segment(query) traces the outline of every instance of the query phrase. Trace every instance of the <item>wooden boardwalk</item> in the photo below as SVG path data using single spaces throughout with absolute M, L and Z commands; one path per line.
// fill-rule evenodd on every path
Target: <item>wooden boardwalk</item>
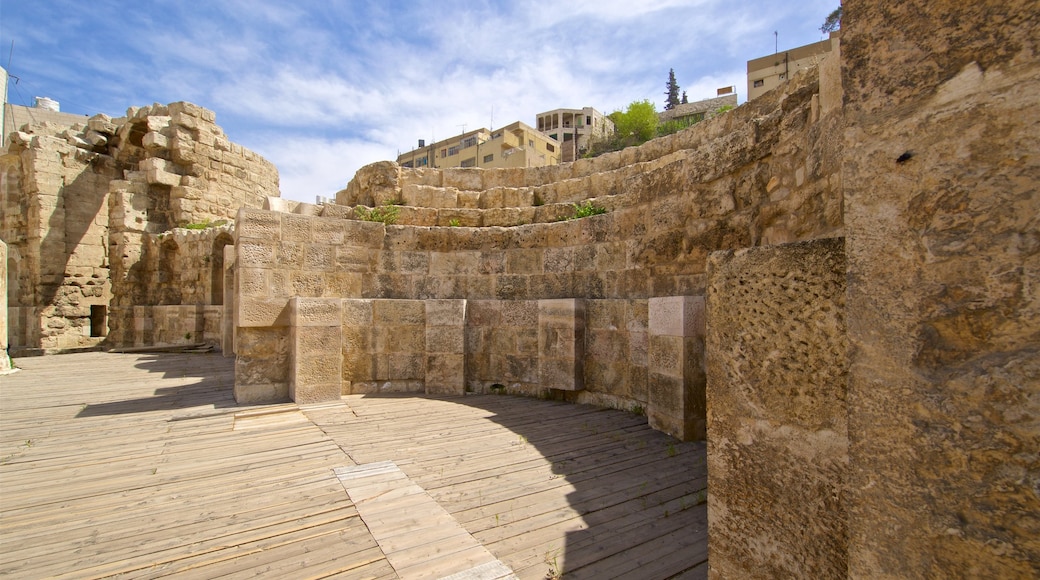
M 382 578 L 499 578 L 511 572 L 518 578 L 705 578 L 707 545 L 705 450 L 703 443 L 682 443 L 647 428 L 645 418 L 624 412 L 507 396 L 436 398 L 409 396 L 351 396 L 332 404 L 299 408 L 291 404 L 256 407 L 236 406 L 231 396 L 232 362 L 216 354 L 81 354 L 16 360 L 23 371 L 0 377 L 0 576 L 15 578 L 187 577 Z

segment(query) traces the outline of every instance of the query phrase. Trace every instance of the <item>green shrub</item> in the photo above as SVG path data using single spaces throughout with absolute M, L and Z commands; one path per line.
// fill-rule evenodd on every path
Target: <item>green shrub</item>
M 574 215 L 565 219 L 578 219 L 606 213 L 606 209 L 600 206 L 595 205 L 591 200 L 583 201 L 585 202 L 572 204 L 574 211 Z
M 391 201 L 387 201 L 381 206 L 369 208 L 359 205 L 354 208 L 355 217 L 360 220 L 365 221 L 380 222 L 387 226 L 396 223 L 399 213 L 399 207 Z

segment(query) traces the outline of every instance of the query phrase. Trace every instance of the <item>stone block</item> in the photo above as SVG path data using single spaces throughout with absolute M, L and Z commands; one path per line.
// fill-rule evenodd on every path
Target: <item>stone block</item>
M 342 314 L 344 326 L 362 328 L 367 328 L 371 326 L 373 321 L 373 301 L 368 299 L 344 299 L 342 302 Z
M 429 275 L 433 276 L 444 275 L 463 275 L 474 274 L 478 272 L 481 261 L 481 256 L 480 252 L 474 251 L 456 251 L 454 252 L 431 252 L 429 266 Z
M 584 388 L 583 365 L 585 353 L 584 337 L 585 333 L 585 309 L 584 300 L 576 299 L 538 300 L 539 366 L 539 381 L 544 387 L 566 390 L 580 390 Z
M 305 258 L 302 265 L 303 269 L 312 270 L 327 271 L 333 269 L 337 260 L 336 247 L 324 244 L 307 244 L 306 249 Z
M 464 395 L 465 385 L 465 356 L 461 354 L 428 354 L 426 364 L 425 384 L 427 394 L 456 395 Z
M 290 325 L 290 312 L 288 298 L 265 298 L 241 296 L 237 302 L 237 310 L 236 319 L 240 327 L 253 327 L 257 328 L 272 327 L 284 327 Z
M 426 308 L 424 302 L 420 300 L 374 300 L 372 308 L 373 318 L 373 323 L 377 325 L 386 325 L 390 326 L 401 325 L 413 325 L 424 326 L 426 322 Z
M 428 326 L 426 329 L 426 351 L 432 353 L 464 353 L 464 348 L 463 325 L 455 326 Z
M 331 298 L 306 298 L 296 297 L 292 299 L 291 318 L 291 325 L 296 326 L 323 327 L 341 327 L 343 323 L 342 311 L 343 300 Z
M 426 375 L 425 367 L 426 355 L 421 352 L 413 352 L 409 353 L 392 354 L 388 355 L 389 377 L 390 380 L 423 380 Z
M 466 300 L 439 300 L 435 299 L 424 301 L 426 322 L 428 326 L 463 326 L 466 321 Z
M 377 253 L 372 249 L 356 246 L 344 245 L 335 247 L 335 264 L 341 270 L 346 272 L 367 273 L 374 271 L 375 269 Z
M 281 224 L 281 239 L 287 241 L 307 243 L 313 241 L 312 234 L 312 224 L 317 220 L 308 216 L 284 213 L 280 214 Z
M 246 208 L 241 208 L 238 213 L 235 226 L 236 237 L 240 240 L 258 240 L 270 242 L 281 240 L 281 220 L 278 213 Z

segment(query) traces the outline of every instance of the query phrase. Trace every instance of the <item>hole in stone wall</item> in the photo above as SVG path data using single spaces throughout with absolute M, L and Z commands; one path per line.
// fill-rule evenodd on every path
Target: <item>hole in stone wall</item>
M 222 234 L 216 238 L 214 243 L 212 255 L 210 260 L 211 268 L 211 305 L 223 305 L 224 283 L 224 248 L 228 245 L 234 244 L 232 238 L 226 234 Z
M 103 337 L 107 335 L 107 307 L 103 305 L 90 305 L 90 337 Z

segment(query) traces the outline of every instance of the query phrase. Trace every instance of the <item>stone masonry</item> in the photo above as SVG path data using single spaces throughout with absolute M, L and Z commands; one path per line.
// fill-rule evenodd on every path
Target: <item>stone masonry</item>
M 222 303 L 222 249 L 217 247 L 233 243 L 230 224 L 239 206 L 260 207 L 279 192 L 277 172 L 270 163 L 229 141 L 215 122 L 214 114 L 187 102 L 128 109 L 126 116 L 115 120 L 101 114 L 71 126 L 31 122 L 8 136 L 0 160 L 0 206 L 3 210 L 0 237 L 10 246 L 9 289 L 10 347 L 15 352 L 49 352 L 96 346 L 136 346 L 204 342 L 219 343 L 219 313 L 206 313 L 204 308 Z M 174 230 L 189 225 L 194 227 L 217 226 L 217 230 Z
M 0 239 L 6 247 L 7 327 L 11 352 L 52 352 L 76 348 L 210 343 L 235 356 L 235 398 L 241 403 L 329 401 L 348 393 L 409 392 L 456 396 L 492 392 L 547 397 L 643 412 L 652 426 L 682 439 L 708 438 L 710 578 L 825 577 L 829 578 L 1040 577 L 1040 333 L 1040 194 L 1039 16 L 1033 1 L 964 3 L 912 0 L 892 5 L 846 0 L 839 45 L 820 63 L 758 99 L 673 135 L 596 158 L 536 169 L 404 169 L 389 161 L 364 167 L 330 203 L 315 205 L 280 200 L 275 167 L 227 140 L 209 112 L 184 102 L 132 109 L 120 120 L 98 116 L 72 127 L 33 123 L 8 136 L 0 160 Z M 363 221 L 367 207 L 394 205 L 396 224 Z M 576 203 L 589 201 L 607 212 L 572 220 Z

